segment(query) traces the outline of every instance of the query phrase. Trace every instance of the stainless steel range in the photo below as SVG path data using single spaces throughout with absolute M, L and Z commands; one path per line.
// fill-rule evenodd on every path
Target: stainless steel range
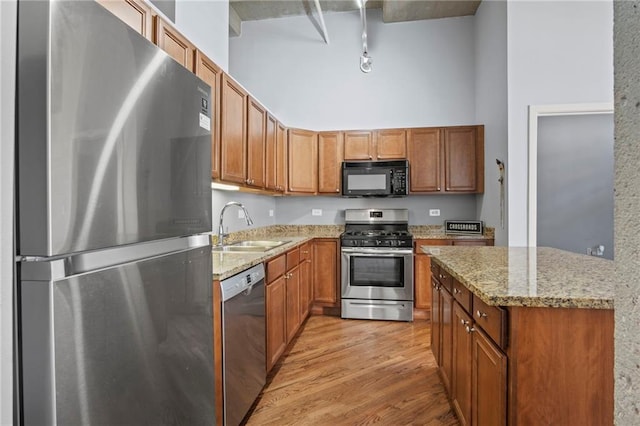
M 413 321 L 413 239 L 408 230 L 408 209 L 347 209 L 345 213 L 346 224 L 345 231 L 341 236 L 341 248 L 342 264 L 341 271 L 342 305 L 341 314 L 342 318 Z

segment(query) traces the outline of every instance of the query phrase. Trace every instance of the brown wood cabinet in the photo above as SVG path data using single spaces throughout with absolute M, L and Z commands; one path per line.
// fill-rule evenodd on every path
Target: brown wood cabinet
M 383 130 L 377 130 L 375 134 L 375 154 L 374 158 L 377 160 L 403 159 L 407 158 L 406 141 L 406 133 L 405 129 L 385 129 Z
M 265 188 L 264 178 L 265 174 L 265 149 L 267 110 L 256 100 L 249 95 L 247 107 L 247 149 L 246 153 L 247 163 L 247 174 L 245 180 L 245 184 L 250 187 Z
M 304 322 L 309 315 L 312 293 L 312 242 L 307 242 L 300 247 L 300 323 Z
M 374 137 L 372 131 L 344 131 L 344 160 L 372 160 L 374 157 Z
M 191 42 L 172 26 L 161 18 L 159 15 L 154 16 L 155 36 L 155 44 L 167 53 L 174 59 L 190 71 L 194 72 L 194 62 L 196 47 Z
M 288 134 L 288 191 L 292 193 L 298 193 L 315 194 L 317 191 L 317 133 L 299 129 L 289 129 Z
M 472 349 L 472 384 L 471 419 L 473 425 L 484 425 L 507 426 L 507 356 L 499 350 L 489 337 L 479 327 L 473 334 Z
M 446 285 L 441 280 L 440 295 L 440 322 L 441 326 L 440 335 L 441 340 L 440 344 L 441 352 L 441 357 L 440 374 L 443 384 L 449 395 L 451 395 L 452 387 L 453 361 L 453 326 L 452 322 L 453 308 L 453 297 Z
M 278 121 L 276 129 L 276 191 L 281 192 L 287 191 L 288 161 L 288 136 L 286 127 Z
M 246 176 L 246 135 L 247 93 L 232 79 L 227 74 L 223 74 L 222 78 L 221 99 L 221 118 L 220 122 L 221 130 L 221 136 L 220 179 L 227 182 L 232 182 L 244 185 Z
M 442 316 L 441 301 L 442 297 L 440 293 L 441 291 L 440 284 L 435 277 L 437 274 L 437 265 L 431 264 L 432 275 L 431 278 L 432 291 L 430 316 L 431 320 L 431 340 L 430 342 L 432 351 L 436 360 L 438 366 L 442 365 L 441 357 L 442 357 L 441 339 L 442 321 Z
M 313 243 L 313 301 L 314 305 L 313 309 L 314 313 L 322 313 L 326 311 L 328 313 L 335 312 L 335 310 L 325 310 L 325 308 L 338 308 L 340 304 L 339 290 L 340 286 L 339 275 L 340 277 L 339 262 L 339 243 L 337 239 L 315 239 Z
M 266 267 L 265 310 L 266 331 L 267 339 L 266 343 L 267 369 L 267 373 L 274 366 L 286 348 L 287 344 L 286 310 L 287 304 L 286 281 L 284 276 L 286 261 L 285 255 L 281 255 L 267 262 Z
M 457 302 L 453 304 L 453 311 L 452 322 L 453 326 L 452 351 L 453 360 L 452 383 L 452 404 L 457 415 L 461 425 L 471 425 L 471 396 L 472 392 L 471 385 L 472 357 L 472 335 L 473 321 L 469 314 Z
M 143 0 L 98 0 L 96 1 L 108 10 L 140 34 L 149 40 L 153 42 L 153 10 Z
M 450 193 L 484 193 L 484 126 L 458 126 L 456 127 L 410 129 L 408 139 L 408 156 L 410 164 L 410 193 L 431 193 L 435 192 Z
M 341 166 L 343 159 L 344 146 L 343 135 L 341 132 L 320 132 L 318 135 L 318 193 L 329 194 L 341 194 Z
M 265 188 L 272 191 L 277 191 L 277 130 L 277 121 L 275 117 L 268 112 L 266 117 L 265 138 L 265 148 L 264 152 L 265 166 Z
M 212 149 L 211 158 L 212 168 L 211 173 L 212 179 L 220 178 L 220 96 L 222 75 L 222 71 L 216 64 L 200 51 L 196 49 L 195 58 L 195 74 L 199 77 L 211 87 L 211 95 L 209 101 L 209 106 L 211 113 L 211 141 Z

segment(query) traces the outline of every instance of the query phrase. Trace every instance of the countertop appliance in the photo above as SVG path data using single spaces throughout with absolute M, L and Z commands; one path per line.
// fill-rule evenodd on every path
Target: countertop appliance
M 342 195 L 348 197 L 399 197 L 408 195 L 408 173 L 409 165 L 408 160 L 395 160 L 391 161 L 351 161 L 342 163 Z
M 210 424 L 215 417 L 214 394 L 211 245 L 208 234 L 212 230 L 210 176 L 210 87 L 94 1 L 19 1 L 18 6 L 17 87 L 16 266 L 19 303 L 16 319 L 18 326 L 17 352 L 20 413 L 24 425 L 111 424 L 125 425 Z
M 265 314 L 265 271 L 262 263 L 234 276 L 221 281 L 223 338 L 224 410 L 224 423 L 228 426 L 236 426 L 240 424 L 266 383 L 266 337 Z
M 347 209 L 345 213 L 345 231 L 341 236 L 341 287 L 342 305 L 341 314 L 343 318 L 413 321 L 413 238 L 408 229 L 408 209 Z

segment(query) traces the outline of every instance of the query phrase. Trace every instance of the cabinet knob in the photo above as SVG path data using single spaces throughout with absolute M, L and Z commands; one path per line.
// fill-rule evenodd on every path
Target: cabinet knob
M 462 292 L 458 289 L 456 288 L 455 288 L 453 290 L 454 294 L 458 294 Z
M 478 318 L 483 318 L 487 317 L 487 314 L 483 312 L 482 312 L 479 310 L 477 310 L 476 314 Z
M 369 160 L 373 159 L 372 158 L 371 154 L 370 156 L 369 154 Z
M 463 325 L 467 325 L 469 323 L 463 319 L 460 319 L 460 323 Z
M 474 327 L 473 326 L 465 325 L 465 328 L 466 332 L 470 334 L 471 333 L 475 331 L 476 331 Z
M 340 191 L 338 188 L 334 191 L 337 193 L 341 192 Z

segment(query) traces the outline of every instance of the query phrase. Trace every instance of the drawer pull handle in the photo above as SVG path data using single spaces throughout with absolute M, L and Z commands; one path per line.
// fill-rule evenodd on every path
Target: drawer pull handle
M 454 294 L 458 294 L 462 292 L 458 289 L 456 288 L 455 288 L 453 290 Z
M 483 312 L 482 312 L 479 310 L 477 310 L 476 314 L 478 318 L 486 318 L 487 316 L 487 314 Z

